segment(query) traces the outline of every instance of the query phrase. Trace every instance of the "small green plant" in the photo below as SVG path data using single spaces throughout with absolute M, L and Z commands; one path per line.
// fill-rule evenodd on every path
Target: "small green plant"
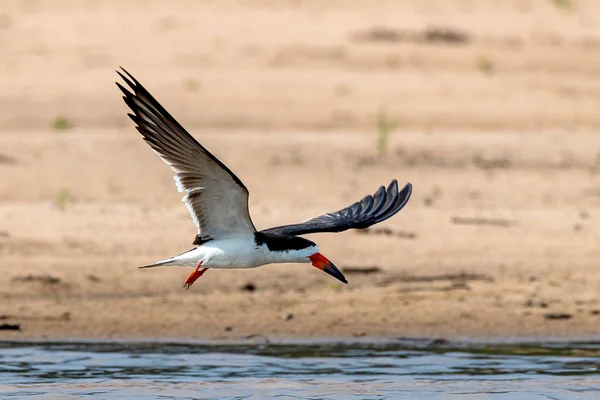
M 494 70 L 494 66 L 491 60 L 488 58 L 484 56 L 479 56 L 476 62 L 477 67 L 479 71 L 485 74 L 491 74 Z
M 60 209 L 64 211 L 68 202 L 70 198 L 70 190 L 67 188 L 61 188 L 57 194 L 55 201 L 56 206 Z
M 555 6 L 564 9 L 571 9 L 573 6 L 573 4 L 571 0 L 552 0 Z
M 53 128 L 58 131 L 65 131 L 71 128 L 73 126 L 72 125 L 65 115 L 59 115 L 54 119 L 53 124 Z
M 335 292 L 340 292 L 342 290 L 342 286 L 341 284 L 333 283 L 334 284 L 330 284 L 330 289 Z
M 378 115 L 377 120 L 378 142 L 378 155 L 380 159 L 384 158 L 388 151 L 389 136 L 398 128 L 398 124 L 396 121 L 390 120 L 385 111 L 381 110 Z

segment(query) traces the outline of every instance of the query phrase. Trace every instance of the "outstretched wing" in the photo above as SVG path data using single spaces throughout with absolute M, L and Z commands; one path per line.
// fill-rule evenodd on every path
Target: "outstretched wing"
M 261 231 L 261 232 L 282 234 L 287 235 L 298 235 L 322 232 L 339 232 L 351 229 L 363 229 L 383 221 L 391 217 L 403 208 L 409 200 L 412 190 L 412 186 L 409 182 L 399 193 L 398 188 L 398 182 L 394 179 L 390 184 L 387 189 L 382 186 L 372 195 L 367 195 L 361 200 L 348 207 L 332 213 L 323 214 L 298 224 L 279 226 Z
M 133 112 L 129 117 L 136 123 L 136 127 L 147 143 L 175 173 L 174 177 L 178 190 L 185 193 L 183 199 L 198 229 L 198 234 L 195 243 L 199 244 L 208 240 L 240 234 L 246 234 L 256 232 L 248 211 L 248 190 L 237 176 L 192 137 L 158 102 L 133 76 L 123 69 L 124 74 L 117 71 L 130 90 L 117 83 L 124 95 L 123 99 Z

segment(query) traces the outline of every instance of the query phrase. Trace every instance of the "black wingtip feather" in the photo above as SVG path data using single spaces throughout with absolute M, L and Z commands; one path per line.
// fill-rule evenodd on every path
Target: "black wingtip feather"
M 400 209 L 402 209 L 408 202 L 412 194 L 412 185 L 409 181 L 405 186 L 399 194 L 399 198 L 403 199 L 402 200 L 402 201 Z
M 130 93 L 129 91 L 122 86 L 119 82 L 115 82 L 115 83 L 117 86 L 123 93 L 124 94 L 123 99 L 125 99 Z
M 139 82 L 134 78 L 132 74 L 129 73 L 126 69 L 121 66 L 120 67 L 121 71 L 116 70 L 116 71 L 123 80 L 127 82 L 127 84 L 133 88 L 135 87 L 133 86 L 138 86 Z M 121 72 L 122 71 L 125 73 L 125 75 Z
M 386 191 L 384 186 L 380 186 L 373 196 L 374 200 L 374 204 L 372 208 L 371 212 L 375 214 L 379 213 L 379 212 L 385 203 L 385 201 Z
M 394 206 L 398 197 L 398 185 L 396 180 L 393 180 L 389 185 L 386 191 L 386 199 L 385 203 L 377 214 L 372 217 L 371 222 L 375 223 L 383 221 L 384 216 L 388 215 L 389 213 L 393 211 Z
M 374 199 L 373 196 L 369 195 L 365 197 L 364 197 L 360 202 L 363 212 L 368 213 L 372 211 L 372 207 L 374 203 Z
M 130 88 L 132 90 L 135 92 L 137 88 L 137 81 L 128 73 L 124 70 L 127 75 L 127 76 L 123 75 L 120 71 L 116 71 L 117 73 L 120 77 Z M 129 97 L 133 95 L 133 93 L 123 87 L 119 82 L 115 82 L 120 89 L 124 92 L 127 97 Z

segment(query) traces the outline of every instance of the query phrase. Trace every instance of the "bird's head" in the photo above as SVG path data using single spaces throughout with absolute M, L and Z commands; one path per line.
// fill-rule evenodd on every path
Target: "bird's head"
M 341 271 L 329 260 L 321 254 L 316 244 L 309 240 L 301 237 L 295 236 L 282 235 L 270 233 L 256 232 L 255 239 L 257 246 L 262 246 L 273 255 L 272 262 L 283 262 L 306 263 L 310 262 L 313 266 L 325 272 L 346 284 L 348 283 Z

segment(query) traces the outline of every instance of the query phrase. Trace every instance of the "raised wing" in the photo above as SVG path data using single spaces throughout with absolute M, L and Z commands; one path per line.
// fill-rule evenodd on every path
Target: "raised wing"
M 383 221 L 391 217 L 403 208 L 409 200 L 412 190 L 412 185 L 409 183 L 398 193 L 398 182 L 394 179 L 390 184 L 387 189 L 382 186 L 372 195 L 367 195 L 361 200 L 348 207 L 332 213 L 323 214 L 298 224 L 281 226 L 267 229 L 260 232 L 276 233 L 287 235 L 298 235 L 322 232 L 339 232 L 351 229 L 363 229 Z
M 237 176 L 192 137 L 158 102 L 133 76 L 123 69 L 124 74 L 117 71 L 131 91 L 116 83 L 124 94 L 123 99 L 133 112 L 129 116 L 136 124 L 137 129 L 152 149 L 175 173 L 175 179 L 178 190 L 185 193 L 183 199 L 198 229 L 198 234 L 194 243 L 199 244 L 208 240 L 240 234 L 251 234 L 255 229 L 250 217 L 248 207 L 248 190 Z

